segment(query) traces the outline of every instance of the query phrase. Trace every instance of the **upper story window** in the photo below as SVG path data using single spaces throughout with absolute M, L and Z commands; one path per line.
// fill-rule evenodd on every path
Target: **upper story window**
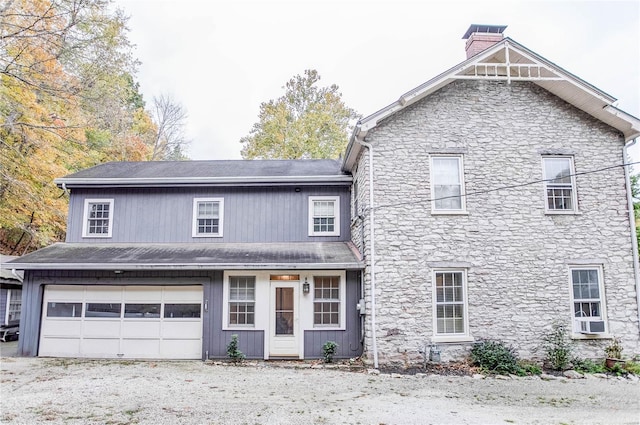
M 561 212 L 573 212 L 577 210 L 574 170 L 573 161 L 573 157 L 561 156 L 546 156 L 542 158 L 543 160 L 543 172 L 545 183 L 546 211 L 554 213 Z
M 443 270 L 441 271 L 434 271 L 434 297 L 435 303 L 434 315 L 435 323 L 434 328 L 436 336 L 464 336 L 468 334 L 467 313 L 466 284 L 466 270 Z
M 114 201 L 113 199 L 85 199 L 83 230 L 83 237 L 111 237 L 112 235 L 113 209 Z
M 442 156 L 438 155 L 436 156 L 431 156 L 431 182 L 432 212 L 437 213 L 451 213 L 462 212 L 466 209 L 464 196 L 463 162 L 461 155 L 452 155 Z
M 195 198 L 193 208 L 193 224 L 192 237 L 223 237 L 223 219 L 224 203 L 223 198 Z
M 340 200 L 339 196 L 316 196 L 314 197 L 309 197 L 309 236 L 340 236 Z
M 574 325 L 574 331 L 578 333 L 589 334 L 594 334 L 605 333 L 606 329 L 605 322 L 603 287 L 602 286 L 602 270 L 600 266 L 586 267 L 570 267 L 570 273 L 571 295 L 573 307 Z

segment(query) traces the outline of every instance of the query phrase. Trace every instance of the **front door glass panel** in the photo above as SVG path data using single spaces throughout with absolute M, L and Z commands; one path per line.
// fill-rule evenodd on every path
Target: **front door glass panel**
M 288 287 L 277 287 L 275 290 L 276 301 L 275 306 L 275 323 L 276 335 L 294 335 L 294 288 Z

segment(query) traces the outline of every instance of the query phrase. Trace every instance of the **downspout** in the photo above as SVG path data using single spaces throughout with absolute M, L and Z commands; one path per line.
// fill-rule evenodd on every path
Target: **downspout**
M 640 267 L 638 261 L 638 247 L 636 233 L 636 227 L 631 185 L 629 166 L 624 166 L 628 205 L 632 244 L 633 257 L 634 275 L 636 287 L 637 306 L 639 333 L 640 331 Z M 630 156 L 628 154 L 628 149 L 636 143 L 637 139 L 633 139 L 623 147 L 623 153 L 624 155 L 623 160 L 624 164 Z
M 369 208 L 370 230 L 370 261 L 371 267 L 370 271 L 371 287 L 371 317 L 372 339 L 372 347 L 374 362 L 374 368 L 378 369 L 378 354 L 377 347 L 376 324 L 376 303 L 375 266 L 375 248 L 374 213 L 374 205 L 373 172 L 373 152 L 371 144 L 358 139 L 357 135 L 353 138 L 357 143 L 367 148 L 368 149 L 369 167 L 369 193 L 370 203 Z

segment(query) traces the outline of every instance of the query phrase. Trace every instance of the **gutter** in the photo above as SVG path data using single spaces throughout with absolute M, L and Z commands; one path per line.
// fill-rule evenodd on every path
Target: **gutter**
M 634 276 L 636 289 L 637 307 L 639 333 L 640 331 L 640 267 L 638 257 L 638 243 L 636 235 L 637 230 L 636 228 L 631 185 L 629 166 L 624 166 L 625 179 L 626 183 L 628 205 L 631 234 L 631 238 L 633 255 Z M 634 139 L 624 145 L 623 152 L 623 162 L 626 163 L 628 156 L 628 149 L 636 143 L 637 139 Z
M 368 149 L 369 167 L 369 191 L 370 203 L 369 208 L 370 230 L 370 268 L 371 290 L 371 318 L 372 340 L 372 347 L 374 362 L 374 368 L 378 369 L 378 355 L 376 329 L 376 303 L 375 260 L 375 250 L 374 211 L 375 209 L 373 183 L 373 149 L 371 145 L 355 136 L 354 139 L 357 143 L 367 148 Z

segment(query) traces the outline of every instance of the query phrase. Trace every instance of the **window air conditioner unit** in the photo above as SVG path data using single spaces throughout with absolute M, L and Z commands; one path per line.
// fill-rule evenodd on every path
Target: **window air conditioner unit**
M 600 334 L 605 332 L 605 326 L 604 321 L 590 320 L 577 320 L 577 332 L 584 334 Z

